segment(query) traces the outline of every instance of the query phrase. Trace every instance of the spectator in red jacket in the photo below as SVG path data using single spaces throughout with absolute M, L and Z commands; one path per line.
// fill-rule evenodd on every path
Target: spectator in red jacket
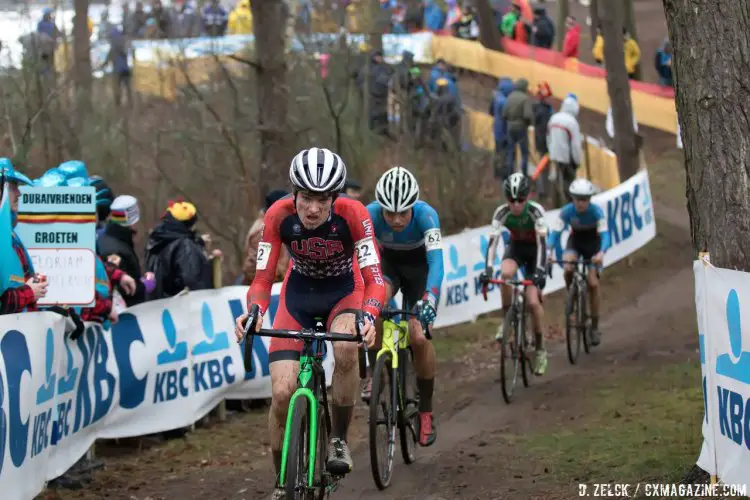
M 563 43 L 563 48 L 562 53 L 565 58 L 578 58 L 581 32 L 581 27 L 574 16 L 568 16 L 566 19 L 566 31 Z

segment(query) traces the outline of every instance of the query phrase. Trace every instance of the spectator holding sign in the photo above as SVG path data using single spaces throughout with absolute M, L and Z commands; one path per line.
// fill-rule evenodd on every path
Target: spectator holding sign
M 16 171 L 8 158 L 0 158 L 0 170 L 2 174 L 2 207 L 0 211 L 4 227 L 9 217 L 11 229 L 11 248 L 2 248 L 2 274 L 8 276 L 8 288 L 4 290 L 0 296 L 0 314 L 11 314 L 37 310 L 37 301 L 45 296 L 47 292 L 47 283 L 46 278 L 35 273 L 30 257 L 23 244 L 13 230 L 17 219 L 18 207 L 20 195 L 19 185 L 32 185 L 31 180 L 21 173 Z

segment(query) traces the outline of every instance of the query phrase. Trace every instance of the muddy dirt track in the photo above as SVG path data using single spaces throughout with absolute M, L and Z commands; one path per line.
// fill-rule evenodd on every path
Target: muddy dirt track
M 564 342 L 552 328 L 549 333 L 550 366 L 547 376 L 534 378 L 530 389 L 519 388 L 513 405 L 504 404 L 496 381 L 497 367 L 496 352 L 487 348 L 498 318 L 485 319 L 444 335 L 461 335 L 471 346 L 468 352 L 440 362 L 436 390 L 437 443 L 432 447 L 419 449 L 417 462 L 407 468 L 397 455 L 392 485 L 386 493 L 377 491 L 371 478 L 366 433 L 366 409 L 359 403 L 351 438 L 356 468 L 331 497 L 340 499 L 377 498 L 481 499 L 514 497 L 533 498 L 572 498 L 578 495 L 573 485 L 546 480 L 548 470 L 537 463 L 525 459 L 523 450 L 513 444 L 510 434 L 530 433 L 541 428 L 567 428 L 584 415 L 587 381 L 597 376 L 635 368 L 647 373 L 667 361 L 696 358 L 697 338 L 694 332 L 695 323 L 689 233 L 686 214 L 679 208 L 656 206 L 658 238 L 633 258 L 632 267 L 622 262 L 603 275 L 602 345 L 573 368 L 566 359 Z M 147 441 L 133 440 L 135 447 L 103 445 L 97 449 L 107 465 L 84 490 L 47 492 L 41 498 L 166 500 L 195 498 L 228 499 L 267 499 L 274 481 L 268 450 L 265 410 L 232 416 L 226 424 L 216 424 L 191 434 L 188 439 L 150 445 Z M 554 323 L 560 323 L 560 293 L 545 300 L 547 316 Z

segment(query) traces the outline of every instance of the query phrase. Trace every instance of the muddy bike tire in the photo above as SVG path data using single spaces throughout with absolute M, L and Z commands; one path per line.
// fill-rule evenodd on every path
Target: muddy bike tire
M 506 312 L 503 322 L 503 333 L 500 352 L 500 377 L 502 394 L 506 404 L 511 404 L 520 366 L 519 336 L 517 334 L 516 313 L 514 307 Z
M 579 300 L 577 317 L 578 321 L 580 336 L 581 337 L 585 353 L 589 355 L 591 348 L 590 337 L 589 333 L 588 310 L 587 304 L 588 302 L 588 287 L 587 282 L 584 281 L 579 283 L 580 289 L 578 295 L 578 302 Z
M 574 281 L 569 288 L 565 304 L 565 317 L 566 345 L 569 362 L 573 365 L 577 364 L 581 348 L 581 341 L 582 339 L 579 328 L 579 311 L 578 285 Z
M 328 477 L 326 469 L 328 440 L 327 415 L 323 403 L 318 403 L 318 431 L 316 460 L 315 477 L 316 484 L 315 485 L 314 500 L 324 500 L 327 493 L 327 484 L 325 480 Z
M 369 406 L 369 440 L 371 471 L 375 484 L 379 490 L 385 490 L 390 484 L 392 476 L 396 441 L 396 409 L 394 408 L 392 362 L 392 356 L 391 352 L 384 352 L 377 360 L 374 367 L 372 377 L 372 388 Z M 385 448 L 380 450 L 384 440 L 378 431 L 384 426 L 386 430 L 385 437 Z
M 529 340 L 528 333 L 528 315 L 527 313 L 522 322 L 519 321 L 523 326 L 522 330 L 517 337 L 521 346 L 520 350 L 520 359 L 522 379 L 524 387 L 529 387 L 533 378 L 534 366 L 529 350 L 533 343 Z
M 416 452 L 419 435 L 419 399 L 416 381 L 416 373 L 413 369 L 413 352 L 410 348 L 399 350 L 398 384 L 400 401 L 397 416 L 397 424 L 399 432 L 401 453 L 404 461 L 407 465 L 414 463 L 416 459 Z
M 298 397 L 295 402 L 291 426 L 287 431 L 290 435 L 287 449 L 285 483 L 284 488 L 287 500 L 310 500 L 314 498 L 313 491 L 308 488 L 307 477 L 309 462 L 309 401 L 304 397 Z

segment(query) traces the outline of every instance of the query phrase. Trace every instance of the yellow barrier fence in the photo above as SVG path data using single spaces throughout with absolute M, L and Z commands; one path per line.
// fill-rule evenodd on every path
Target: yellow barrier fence
M 515 57 L 485 48 L 480 43 L 456 38 L 434 35 L 432 39 L 432 54 L 435 59 L 441 58 L 454 66 L 498 78 L 504 76 L 516 80 L 523 77 L 529 81 L 531 88 L 544 81 L 549 82 L 554 97 L 562 99 L 569 93 L 576 93 L 581 105 L 603 114 L 607 113 L 610 103 L 605 79 L 586 76 L 528 59 Z M 674 100 L 649 94 L 638 90 L 631 90 L 631 97 L 635 116 L 640 124 L 677 134 L 677 118 Z

